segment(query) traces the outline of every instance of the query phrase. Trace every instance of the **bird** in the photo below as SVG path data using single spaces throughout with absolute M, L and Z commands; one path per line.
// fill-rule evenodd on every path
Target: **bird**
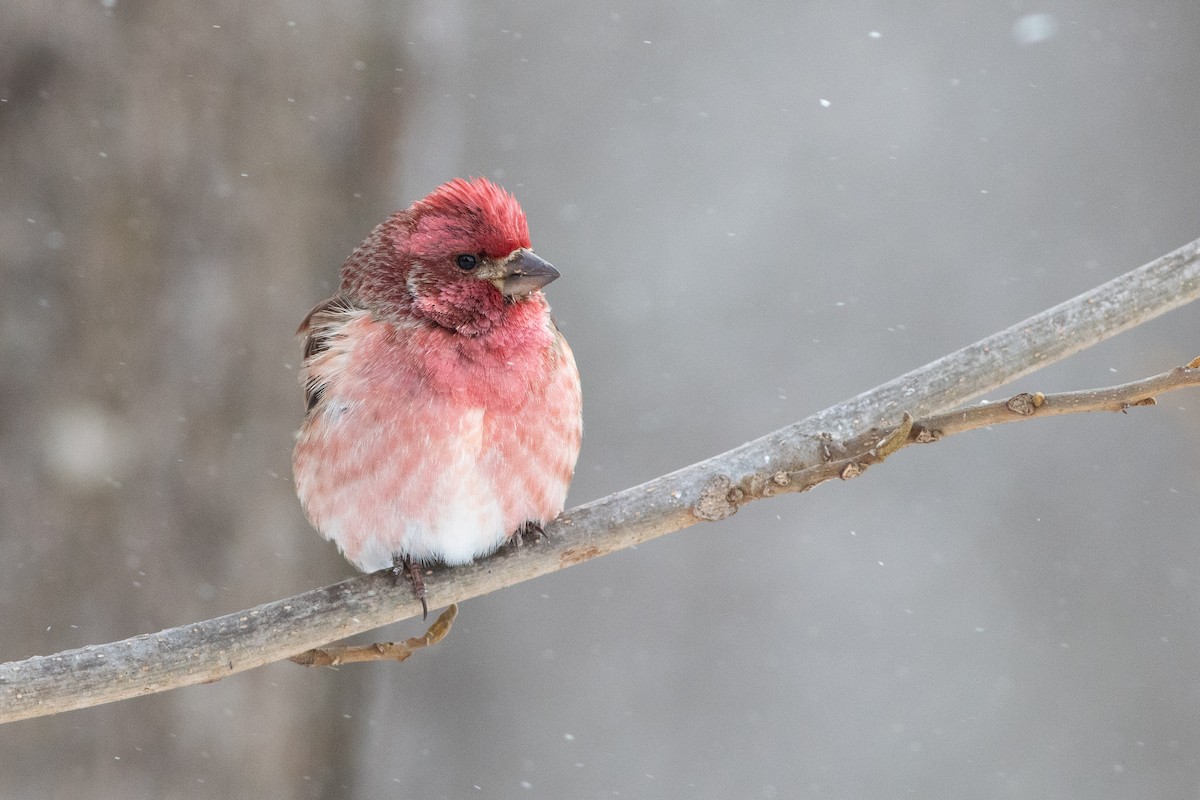
M 572 350 L 556 324 L 542 289 L 561 274 L 532 250 L 525 214 L 512 194 L 485 178 L 455 178 L 377 225 L 341 266 L 338 292 L 309 311 L 296 333 L 304 340 L 300 375 L 306 408 L 293 453 L 294 484 L 307 519 L 349 562 L 366 573 L 390 568 L 396 576 L 407 573 L 427 615 L 423 570 L 429 564 L 461 565 L 492 554 L 515 537 L 538 533 L 563 510 L 582 442 L 582 402 L 580 378 Z

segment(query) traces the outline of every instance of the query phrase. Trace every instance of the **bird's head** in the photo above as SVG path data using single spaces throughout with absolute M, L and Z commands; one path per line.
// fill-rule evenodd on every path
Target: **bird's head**
M 454 179 L 384 222 L 356 249 L 342 268 L 342 292 L 382 313 L 406 314 L 425 319 L 468 335 L 482 334 L 501 322 L 512 306 L 530 302 L 546 305 L 539 290 L 559 276 L 555 268 L 532 252 L 525 216 L 514 197 L 502 188 L 480 177 L 468 181 Z

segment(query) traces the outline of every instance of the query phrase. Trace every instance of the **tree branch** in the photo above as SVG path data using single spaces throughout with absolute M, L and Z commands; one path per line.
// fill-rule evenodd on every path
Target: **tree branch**
M 1200 386 L 1200 360 L 1200 356 L 1187 365 L 1144 379 L 1112 387 L 1054 394 L 1020 393 L 1002 402 L 989 402 L 932 416 L 915 422 L 906 411 L 900 423 L 888 432 L 872 429 L 840 443 L 827 442 L 821 462 L 795 470 L 780 470 L 736 487 L 724 481 L 714 482 L 715 496 L 712 501 L 738 504 L 786 492 L 803 492 L 834 478 L 846 480 L 860 475 L 867 467 L 881 462 L 895 452 L 909 445 L 930 443 L 967 431 L 1034 418 L 1101 411 L 1124 412 L 1130 408 L 1156 405 L 1156 395 L 1180 389 Z
M 1108 388 L 1046 395 L 1039 393 L 1020 393 L 1002 403 L 986 403 L 930 417 L 914 428 L 910 438 L 912 443 L 928 442 L 968 430 L 1016 421 L 1035 416 L 1050 416 L 1097 411 L 1124 412 L 1133 407 L 1156 405 L 1156 395 L 1179 389 L 1197 385 L 1197 377 L 1200 373 L 1200 356 L 1186 365 L 1152 377 Z
M 925 431 L 954 432 L 954 415 L 914 425 L 909 417 L 928 418 L 1195 299 L 1200 293 L 1200 244 L 1199 240 L 996 334 L 801 421 L 715 457 L 565 512 L 546 528 L 547 540 L 538 546 L 506 551 L 473 565 L 437 571 L 426 580 L 430 600 L 449 605 L 594 558 L 706 520 L 724 519 L 751 499 L 802 489 L 833 477 L 851 477 Z M 306 651 L 342 638 L 416 615 L 421 609 L 406 583 L 395 586 L 386 571 L 356 578 L 237 613 L 108 644 L 91 646 L 0 665 L 0 723 L 45 715 L 211 681 Z M 1194 369 L 1183 371 L 1157 391 L 1195 384 Z
M 437 644 L 448 635 L 458 612 L 458 604 L 450 604 L 421 637 L 410 638 L 400 643 L 376 643 L 368 645 L 339 645 L 311 649 L 290 657 L 291 661 L 304 666 L 328 666 L 335 667 L 350 663 L 385 660 L 404 661 L 418 650 Z

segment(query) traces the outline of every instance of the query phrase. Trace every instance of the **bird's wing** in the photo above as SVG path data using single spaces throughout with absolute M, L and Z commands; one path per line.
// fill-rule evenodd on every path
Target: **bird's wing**
M 347 322 L 366 312 L 366 308 L 356 305 L 351 299 L 339 294 L 319 304 L 310 311 L 297 330 L 297 335 L 304 337 L 303 364 L 300 377 L 304 386 L 307 412 L 311 413 L 323 396 L 325 388 L 324 371 L 318 368 L 318 363 L 325 356 Z

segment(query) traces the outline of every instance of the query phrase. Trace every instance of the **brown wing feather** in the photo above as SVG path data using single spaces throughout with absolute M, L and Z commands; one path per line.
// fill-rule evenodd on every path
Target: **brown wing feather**
M 315 306 L 306 316 L 297 330 L 297 336 L 304 336 L 304 368 L 300 374 L 304 384 L 307 412 L 311 412 L 320 401 L 324 393 L 325 384 L 316 378 L 308 367 L 312 360 L 328 349 L 332 340 L 336 337 L 348 313 L 360 310 L 349 298 L 339 294 Z

